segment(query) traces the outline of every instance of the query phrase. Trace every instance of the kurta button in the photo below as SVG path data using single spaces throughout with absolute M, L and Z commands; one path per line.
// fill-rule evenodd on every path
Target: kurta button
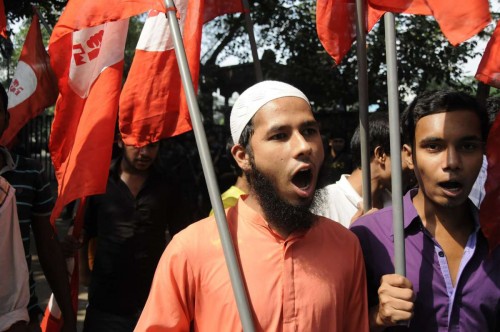
M 440 257 L 444 257 L 445 256 L 443 251 L 441 251 L 438 253 Z

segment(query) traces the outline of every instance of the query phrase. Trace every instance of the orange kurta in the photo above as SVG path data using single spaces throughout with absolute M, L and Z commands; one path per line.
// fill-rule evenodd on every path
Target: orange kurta
M 247 286 L 256 331 L 356 331 L 368 331 L 368 321 L 364 264 L 360 246 L 355 236 L 341 225 L 321 217 L 314 227 L 304 234 L 291 235 L 286 241 L 269 228 L 266 221 L 248 206 L 242 199 L 227 212 L 228 221 Z M 195 331 L 241 331 L 242 329 L 214 217 L 209 217 L 192 225 L 174 237 L 164 253 L 157 268 L 148 300 L 135 331 L 189 331 L 191 321 Z

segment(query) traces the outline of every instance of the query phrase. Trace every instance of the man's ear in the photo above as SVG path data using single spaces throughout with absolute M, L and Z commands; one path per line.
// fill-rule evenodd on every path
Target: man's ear
M 387 159 L 387 155 L 381 146 L 377 146 L 374 150 L 374 159 L 377 163 L 381 164 L 385 164 L 385 163 Z
M 238 165 L 243 171 L 244 172 L 250 171 L 251 167 L 250 162 L 250 156 L 246 151 L 246 150 L 243 146 L 239 144 L 235 144 L 231 149 L 231 153 L 233 157 Z
M 407 164 L 409 168 L 409 169 L 413 170 L 414 168 L 413 158 L 412 149 L 408 144 L 404 144 L 403 147 L 402 152 L 403 150 L 403 156 L 404 160 Z

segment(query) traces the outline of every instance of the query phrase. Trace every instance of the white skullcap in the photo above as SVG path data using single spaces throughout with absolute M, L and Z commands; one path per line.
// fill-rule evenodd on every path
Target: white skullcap
M 258 110 L 267 103 L 273 100 L 284 97 L 298 97 L 303 99 L 309 104 L 308 98 L 298 89 L 286 83 L 275 81 L 263 81 L 252 86 L 243 92 L 238 98 L 232 108 L 230 116 L 230 128 L 232 137 L 234 144 L 238 144 L 241 134 L 243 130 Z

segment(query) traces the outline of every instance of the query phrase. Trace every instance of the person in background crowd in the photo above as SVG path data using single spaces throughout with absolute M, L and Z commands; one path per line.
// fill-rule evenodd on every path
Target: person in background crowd
M 28 270 L 22 242 L 17 214 L 14 190 L 4 178 L 0 176 L 0 271 L 3 271 L 0 281 L 0 332 L 28 332 L 27 323 L 29 319 L 27 308 L 29 297 Z
M 65 261 L 58 239 L 50 222 L 50 217 L 53 205 L 53 199 L 50 184 L 45 175 L 45 171 L 38 161 L 11 153 L 6 147 L 0 146 L 0 173 L 12 186 L 15 190 L 17 205 L 17 211 L 26 258 L 29 271 L 30 301 L 28 305 L 30 320 L 29 326 L 32 331 L 40 331 L 40 319 L 43 312 L 39 305 L 35 290 L 35 283 L 31 266 L 32 257 L 30 250 L 30 230 L 33 231 L 38 257 L 48 283 L 61 310 L 64 322 L 63 331 L 76 331 L 76 318 L 71 301 L 69 282 Z M 0 94 L 2 100 L 0 114 L 0 137 L 9 126 L 8 96 L 2 87 Z
M 355 170 L 350 174 L 343 174 L 340 179 L 336 183 L 329 185 L 324 188 L 326 198 L 323 206 L 313 212 L 338 222 L 348 229 L 352 221 L 359 217 L 362 213 L 362 183 L 363 173 L 361 167 L 361 151 L 360 130 L 359 125 L 352 138 L 351 143 L 352 159 Z M 368 121 L 369 127 L 368 149 L 370 153 L 370 166 L 372 207 L 375 209 L 380 209 L 391 204 L 391 167 L 390 144 L 389 123 L 387 113 L 383 112 L 379 112 L 371 114 Z M 402 160 L 402 167 L 404 178 L 408 178 L 408 168 L 406 162 Z
M 352 156 L 346 147 L 346 143 L 347 141 L 345 135 L 341 134 L 340 130 L 335 130 L 329 134 L 327 154 L 325 160 L 325 166 L 327 170 L 327 184 L 332 184 L 339 180 L 343 174 L 348 174 L 353 171 Z
M 178 191 L 182 189 L 171 174 L 165 174 L 156 164 L 160 142 L 154 142 L 140 148 L 126 145 L 120 139 L 118 143 L 123 154 L 112 162 L 110 169 L 106 193 L 90 197 L 87 203 L 84 227 L 84 243 L 87 244 L 89 239 L 96 238 L 96 248 L 93 267 L 90 277 L 88 304 L 84 325 L 84 331 L 95 332 L 106 332 L 133 331 L 147 298 L 156 266 L 160 257 L 168 242 L 169 234 L 174 235 L 187 225 L 189 213 Z M 82 268 L 86 269 L 88 249 L 85 244 L 81 251 Z

